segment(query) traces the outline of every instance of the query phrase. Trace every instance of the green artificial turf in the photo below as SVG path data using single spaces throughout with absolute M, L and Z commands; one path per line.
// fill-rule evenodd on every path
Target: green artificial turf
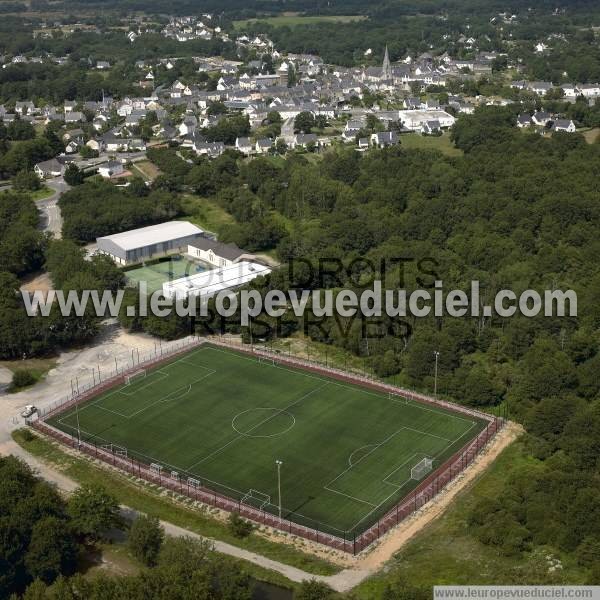
M 178 255 L 148 263 L 143 266 L 137 266 L 124 271 L 128 280 L 139 285 L 141 282 L 145 282 L 148 292 L 154 292 L 162 289 L 163 282 L 164 283 L 205 271 L 211 267 L 192 261 Z
M 281 461 L 282 516 L 333 535 L 346 536 L 364 531 L 419 483 L 411 477 L 411 468 L 426 456 L 434 459 L 434 469 L 478 434 L 487 422 L 337 380 L 207 344 L 143 374 L 79 407 L 53 417 L 49 423 L 75 436 L 78 425 L 82 439 L 99 445 L 112 443 L 117 450 L 126 449 L 129 457 L 163 466 L 165 477 L 175 470 L 180 478 L 197 478 L 205 487 L 276 514 L 279 502 L 276 460 Z

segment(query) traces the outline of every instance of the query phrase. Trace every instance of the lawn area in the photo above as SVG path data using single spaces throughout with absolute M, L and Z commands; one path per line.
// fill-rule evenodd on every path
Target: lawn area
M 336 23 L 346 23 L 358 21 L 368 18 L 363 15 L 323 15 L 307 16 L 292 14 L 284 14 L 276 16 L 256 18 L 233 21 L 234 29 L 241 30 L 251 23 L 264 22 L 275 27 L 280 26 L 285 26 L 292 27 L 300 25 L 309 25 L 317 23 L 335 22 Z
M 161 174 L 160 170 L 155 164 L 148 160 L 132 163 L 131 169 L 132 173 L 140 176 L 146 181 L 153 181 L 157 176 Z
M 460 156 L 464 153 L 455 147 L 452 143 L 448 132 L 444 132 L 442 136 L 424 136 L 418 133 L 402 134 L 400 140 L 402 147 L 409 149 L 423 149 L 438 150 L 444 154 L 450 156 Z
M 589 129 L 581 133 L 589 144 L 600 142 L 600 128 L 595 128 Z
M 54 192 L 54 190 L 50 188 L 45 185 L 41 185 L 43 186 L 39 190 L 25 192 L 35 201 L 42 200 L 47 198 L 51 196 Z
M 304 552 L 288 544 L 277 543 L 255 534 L 243 539 L 236 538 L 224 522 L 219 521 L 209 511 L 197 509 L 180 503 L 175 503 L 170 495 L 165 495 L 163 491 L 155 486 L 139 484 L 135 478 L 112 470 L 105 469 L 90 460 L 65 452 L 59 444 L 36 435 L 25 436 L 26 429 L 13 431 L 12 437 L 25 450 L 58 470 L 66 476 L 80 484 L 101 485 L 123 505 L 144 513 L 154 515 L 163 520 L 208 538 L 221 540 L 280 562 L 291 565 L 316 575 L 330 575 L 339 572 L 340 568 L 325 560 Z M 244 569 L 257 579 L 288 587 L 294 587 L 291 582 L 279 574 L 244 561 L 239 562 L 244 565 Z
M 222 208 L 213 200 L 189 194 L 182 195 L 182 204 L 185 215 L 182 219 L 190 221 L 199 227 L 207 231 L 220 234 L 225 226 L 235 223 L 234 218 Z
M 284 517 L 293 521 L 345 539 L 362 532 L 417 486 L 418 482 L 476 436 L 488 424 L 484 420 L 354 385 L 207 344 L 85 403 L 79 408 L 51 417 L 50 424 L 72 435 L 79 430 L 83 440 L 100 445 L 109 444 L 142 462 L 162 465 L 165 473 L 176 471 L 181 481 L 200 481 L 204 487 L 276 515 L 280 506 Z M 280 501 L 275 463 L 283 460 Z M 418 476 L 413 469 L 427 460 L 433 461 Z
M 382 597 L 386 584 L 397 581 L 431 589 L 433 585 L 492 585 L 500 582 L 504 585 L 525 585 L 534 584 L 555 585 L 567 582 L 573 585 L 585 583 L 586 573 L 574 563 L 573 557 L 564 556 L 550 547 L 542 548 L 522 555 L 508 556 L 501 555 L 496 548 L 482 543 L 473 536 L 467 522 L 467 516 L 482 498 L 495 498 L 502 494 L 506 484 L 520 466 L 527 462 L 536 463 L 535 459 L 529 457 L 524 440 L 517 440 L 501 454 L 487 470 L 468 489 L 464 490 L 442 516 L 435 520 L 393 557 L 386 569 L 359 585 L 354 591 L 357 600 L 371 600 Z M 548 569 L 551 563 L 547 556 L 561 559 L 564 568 L 553 572 Z

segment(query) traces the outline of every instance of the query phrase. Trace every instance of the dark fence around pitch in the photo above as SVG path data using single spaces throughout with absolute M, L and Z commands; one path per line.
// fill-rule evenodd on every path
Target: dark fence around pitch
M 191 339 L 154 353 L 147 359 L 106 377 L 82 387 L 70 397 L 43 410 L 33 419 L 27 420 L 30 426 L 64 444 L 149 483 L 155 484 L 182 496 L 228 512 L 235 512 L 256 523 L 267 526 L 355 555 L 363 550 L 430 501 L 471 464 L 504 425 L 504 419 L 493 417 L 484 413 L 370 379 L 363 376 L 324 366 L 310 361 L 229 343 L 222 340 Z M 427 477 L 406 497 L 367 526 L 350 531 L 342 531 L 290 511 L 285 511 L 285 517 L 279 518 L 276 507 L 271 504 L 259 509 L 246 503 L 239 492 L 217 482 L 201 479 L 192 474 L 172 471 L 149 463 L 147 459 L 133 450 L 89 440 L 83 440 L 74 435 L 69 435 L 50 425 L 47 420 L 124 382 L 127 376 L 142 368 L 152 368 L 205 343 L 209 343 L 258 357 L 266 357 L 279 364 L 288 365 L 382 392 L 390 392 L 414 401 L 437 406 L 456 413 L 467 414 L 487 421 L 486 428 Z

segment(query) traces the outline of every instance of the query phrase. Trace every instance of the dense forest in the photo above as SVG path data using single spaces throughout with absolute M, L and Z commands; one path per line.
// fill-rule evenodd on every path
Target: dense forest
M 61 196 L 59 203 L 64 221 L 63 226 L 63 235 L 68 238 L 83 242 L 93 241 L 98 237 L 170 220 L 181 213 L 179 201 L 175 195 L 167 191 L 154 190 L 150 191 L 141 180 L 136 180 L 125 190 L 116 187 L 109 182 L 93 180 L 76 187 Z
M 1 263 L 0 280 L 0 359 L 18 359 L 55 353 L 58 349 L 85 342 L 93 338 L 98 333 L 99 319 L 90 310 L 82 317 L 63 317 L 55 305 L 48 317 L 28 317 L 19 289 L 21 284 L 15 273 L 22 271 L 24 261 L 30 260 L 26 271 L 35 270 L 42 266 L 51 273 L 53 282 L 57 289 L 70 290 L 114 290 L 124 285 L 123 273 L 105 256 L 95 256 L 89 261 L 84 259 L 85 251 L 71 241 L 49 240 L 33 229 L 16 229 L 17 234 L 21 230 L 21 236 L 17 239 L 7 236 L 7 241 L 14 240 L 9 249 L 13 254 L 13 272 L 9 271 L 11 262 Z M 0 206 L 4 205 L 10 195 L 3 193 L 0 197 Z M 28 246 L 37 242 L 38 246 Z

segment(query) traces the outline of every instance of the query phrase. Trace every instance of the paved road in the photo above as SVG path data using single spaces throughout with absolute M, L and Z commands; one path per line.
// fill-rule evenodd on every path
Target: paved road
M 52 232 L 55 238 L 60 239 L 62 235 L 62 218 L 58 204 L 58 201 L 61 195 L 71 187 L 60 177 L 54 179 L 45 181 L 45 185 L 54 191 L 52 195 L 44 199 L 35 202 L 41 214 L 40 224 L 44 231 Z
M 35 201 L 37 207 L 40 212 L 40 228 L 53 233 L 55 238 L 60 239 L 62 235 L 62 219 L 58 203 L 59 197 L 71 187 L 60 177 L 54 179 L 46 180 L 42 183 L 54 191 L 50 197 Z M 4 191 L 8 191 L 12 189 L 11 183 L 0 186 L 0 192 Z

